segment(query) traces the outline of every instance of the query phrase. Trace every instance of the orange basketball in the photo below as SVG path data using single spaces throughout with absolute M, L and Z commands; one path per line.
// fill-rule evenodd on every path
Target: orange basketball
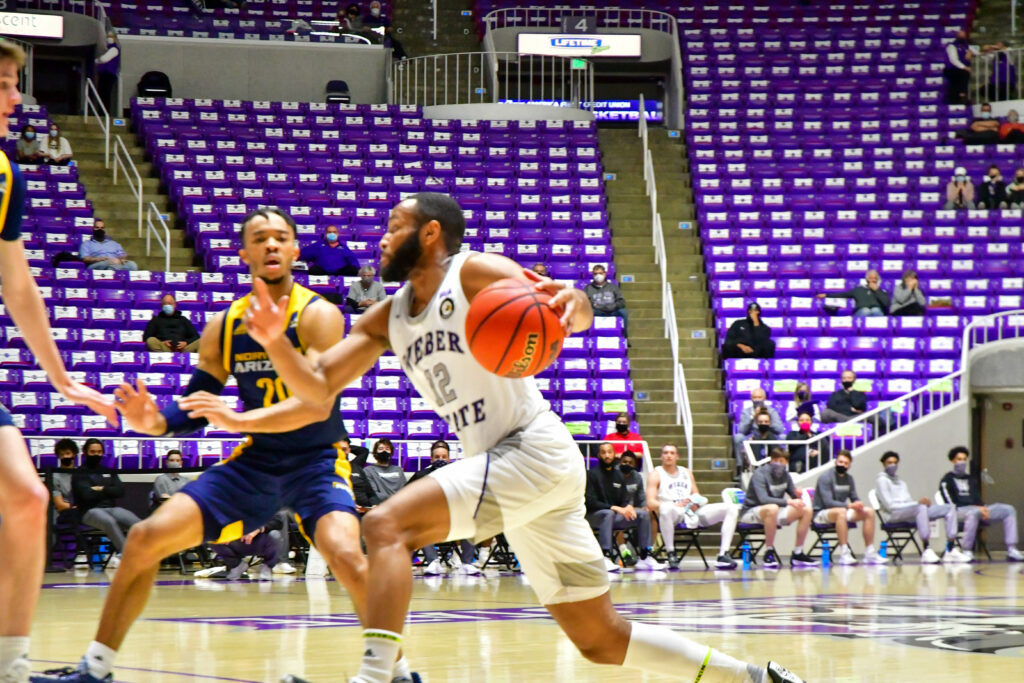
M 508 278 L 495 282 L 480 291 L 472 302 L 466 317 L 466 335 L 470 349 L 475 359 L 488 371 L 503 377 L 518 378 L 535 375 L 550 365 L 559 354 L 564 336 L 558 314 L 548 306 L 551 295 L 536 291 L 531 283 Z

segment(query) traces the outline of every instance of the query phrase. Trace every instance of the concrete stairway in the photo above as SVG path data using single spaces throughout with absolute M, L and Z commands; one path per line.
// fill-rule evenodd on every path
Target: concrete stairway
M 104 168 L 104 136 L 94 118 L 87 125 L 80 116 L 52 116 L 72 145 L 75 161 L 78 167 L 80 182 L 84 185 L 88 199 L 92 202 L 95 216 L 105 220 L 107 233 L 125 248 L 130 258 L 136 262 L 140 269 L 164 270 L 163 252 L 154 241 L 151 255 L 147 257 L 145 247 L 145 223 L 142 238 L 137 235 L 138 204 L 129 184 L 120 175 L 118 185 L 113 183 L 112 169 Z M 184 231 L 174 229 L 176 217 L 166 195 L 161 193 L 159 179 L 152 164 L 144 161 L 144 151 L 127 128 L 114 128 L 114 134 L 120 136 L 133 159 L 142 179 L 144 200 L 147 205 L 151 201 L 164 213 L 168 215 L 167 222 L 171 229 L 171 270 L 191 269 L 195 253 L 184 245 Z M 113 136 L 111 142 L 111 164 L 113 159 Z
M 694 423 L 694 472 L 700 486 L 713 494 L 731 483 L 731 470 L 711 470 L 711 459 L 730 459 L 730 437 L 721 372 L 714 343 L 715 334 L 708 302 L 700 241 L 695 229 L 683 230 L 676 226 L 686 220 L 693 226 L 694 210 L 684 144 L 678 138 L 670 139 L 664 129 L 652 129 L 650 136 L 662 218 L 679 334 L 680 359 L 685 371 Z M 636 402 L 641 433 L 657 454 L 661 444 L 674 441 L 685 459 L 683 428 L 675 423 L 669 343 L 664 335 L 659 271 L 653 260 L 650 205 L 643 184 L 642 148 L 635 129 L 600 129 L 599 138 L 605 171 L 617 173 L 617 179 L 606 183 L 616 268 L 620 282 L 623 275 L 633 275 L 634 282 L 621 284 L 630 314 L 630 360 L 635 392 L 646 392 L 650 400 Z
M 1024 8 L 1020 7 L 1018 2 L 1017 29 L 1016 33 L 1012 32 L 1010 20 L 1012 0 L 985 0 L 978 5 L 978 11 L 975 17 L 970 37 L 973 44 L 993 44 L 1000 40 L 1009 46 L 1020 46 L 1024 41 Z
M 394 26 L 403 32 L 398 36 L 410 58 L 434 54 L 478 51 L 480 47 L 476 34 L 472 16 L 462 14 L 471 10 L 473 3 L 469 0 L 438 0 L 438 37 L 436 41 L 432 40 L 433 15 L 429 3 L 421 0 L 397 0 L 394 4 Z

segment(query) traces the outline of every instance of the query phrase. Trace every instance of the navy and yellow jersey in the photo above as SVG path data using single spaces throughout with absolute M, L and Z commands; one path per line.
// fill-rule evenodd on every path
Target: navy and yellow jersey
M 250 301 L 250 294 L 232 303 L 225 316 L 221 334 L 221 346 L 224 369 L 236 379 L 243 410 L 252 410 L 271 406 L 292 395 L 274 369 L 268 355 L 261 345 L 247 334 L 244 317 Z M 299 429 L 279 434 L 250 434 L 235 455 L 249 454 L 267 456 L 275 460 L 292 455 L 320 453 L 325 449 L 334 448 L 346 433 L 340 413 L 340 396 L 335 398 L 332 414 L 325 421 L 313 423 Z M 289 299 L 286 335 L 294 347 L 303 354 L 308 349 L 298 333 L 299 320 L 309 305 L 321 297 L 303 286 L 294 283 Z
M 26 190 L 24 178 L 16 164 L 12 163 L 4 152 L 0 149 L 0 239 L 7 241 L 15 241 L 20 239 L 20 231 L 24 210 Z

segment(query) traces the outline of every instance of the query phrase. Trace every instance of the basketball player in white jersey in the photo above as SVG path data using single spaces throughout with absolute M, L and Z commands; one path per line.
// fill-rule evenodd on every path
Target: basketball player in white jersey
M 650 510 L 658 515 L 661 533 L 671 566 L 676 567 L 681 562 L 674 549 L 674 532 L 677 525 L 683 521 L 687 510 L 693 510 L 701 528 L 722 523 L 720 548 L 716 563 L 716 569 L 736 569 L 737 563 L 729 557 L 729 553 L 741 506 L 723 502 L 710 504 L 700 493 L 693 475 L 687 468 L 677 465 L 679 454 L 675 444 L 665 444 L 661 450 L 661 464 L 649 475 L 647 485 L 647 505 Z
M 503 531 L 538 597 L 583 655 L 593 662 L 632 667 L 684 680 L 770 683 L 801 681 L 774 662 L 766 668 L 746 663 L 689 640 L 666 628 L 625 621 L 612 606 L 601 550 L 584 518 L 585 467 L 580 452 L 565 426 L 542 397 L 533 379 L 507 379 L 487 372 L 469 353 L 464 321 L 471 300 L 487 285 L 504 278 L 517 278 L 553 295 L 551 303 L 567 332 L 585 331 L 592 323 L 592 310 L 582 291 L 530 275 L 506 257 L 459 251 L 465 224 L 460 206 L 446 194 L 418 193 L 398 204 L 391 212 L 387 231 L 380 243 L 382 280 L 408 282 L 396 295 L 368 309 L 346 338 L 312 364 L 295 351 L 284 336 L 284 301 L 273 302 L 260 282 L 246 320 L 247 332 L 267 350 L 280 376 L 299 399 L 319 404 L 337 394 L 371 368 L 385 351 L 393 350 L 416 389 L 455 430 L 466 453 L 479 455 L 462 459 L 406 487 L 363 517 L 363 531 L 369 552 L 370 573 L 363 661 L 354 683 L 388 683 L 413 589 L 409 554 L 423 545 L 459 539 L 485 539 Z

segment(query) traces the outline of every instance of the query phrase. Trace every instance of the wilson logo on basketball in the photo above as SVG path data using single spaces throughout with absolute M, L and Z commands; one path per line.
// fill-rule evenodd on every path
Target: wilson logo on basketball
M 539 335 L 536 333 L 528 333 L 523 354 L 520 358 L 511 365 L 516 377 L 522 376 L 530 367 L 537 352 Z

